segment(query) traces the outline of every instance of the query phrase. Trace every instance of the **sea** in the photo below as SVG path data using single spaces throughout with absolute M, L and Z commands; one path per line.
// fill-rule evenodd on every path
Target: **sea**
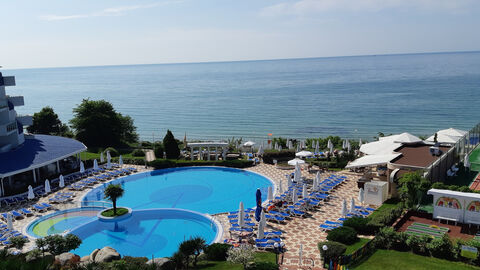
M 63 122 L 68 122 L 73 116 L 72 109 L 85 99 L 96 100 L 103 99 L 112 103 L 118 112 L 132 117 L 142 140 L 160 140 L 169 128 L 177 138 L 182 139 L 186 133 L 187 140 L 225 140 L 233 137 L 258 142 L 266 140 L 269 136 L 302 139 L 337 135 L 345 138 L 372 141 L 379 131 L 385 134 L 407 132 L 420 136 L 430 136 L 437 130 L 451 127 L 468 130 L 479 122 L 480 108 L 480 52 L 461 52 L 457 53 L 440 53 L 385 55 L 228 62 L 102 66 L 1 70 L 4 76 L 16 76 L 16 87 L 7 87 L 7 95 L 24 95 L 25 106 L 15 108 L 19 114 L 32 114 L 47 106 L 52 106 Z

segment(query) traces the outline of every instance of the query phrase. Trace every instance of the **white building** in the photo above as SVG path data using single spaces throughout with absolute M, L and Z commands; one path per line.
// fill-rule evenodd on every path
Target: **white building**
M 32 116 L 18 116 L 15 110 L 15 106 L 24 106 L 24 100 L 23 96 L 10 96 L 6 94 L 5 87 L 8 86 L 15 86 L 15 77 L 11 76 L 3 77 L 0 71 L 0 153 L 8 151 L 15 148 L 24 143 L 25 139 L 23 130 L 23 126 L 27 126 L 32 124 Z

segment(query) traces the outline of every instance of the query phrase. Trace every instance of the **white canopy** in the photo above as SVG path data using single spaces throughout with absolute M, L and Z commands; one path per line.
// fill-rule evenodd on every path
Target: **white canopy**
M 264 231 L 266 223 L 266 220 L 264 212 L 262 210 L 261 214 L 260 221 L 258 225 L 257 239 L 263 239 L 264 237 Z
M 297 153 L 296 152 L 296 157 L 310 157 L 314 155 L 312 152 L 308 151 L 301 151 Z
M 407 143 L 405 144 L 412 143 L 417 143 L 422 142 L 422 139 L 409 133 L 405 132 L 398 135 L 393 141 L 396 143 Z
M 258 148 L 257 154 L 258 156 L 263 155 L 264 151 L 263 145 L 260 145 L 259 150 Z
M 243 146 L 248 147 L 250 147 L 256 144 L 256 143 L 252 141 L 248 141 L 244 143 Z
M 351 162 L 349 162 L 345 168 L 365 167 L 370 166 L 385 164 L 389 162 L 397 157 L 401 155 L 401 153 L 395 153 L 393 154 L 387 154 L 371 155 L 367 155 L 359 158 Z
M 273 195 L 272 186 L 269 186 L 268 188 L 267 199 L 268 201 L 272 201 L 273 199 Z
M 290 160 L 288 161 L 288 165 L 292 165 L 294 166 L 298 164 L 304 164 L 305 162 L 305 161 L 301 159 L 296 158 L 292 160 Z
M 460 138 L 460 137 L 451 136 L 444 134 L 439 134 L 437 131 L 437 142 L 440 143 L 444 143 L 453 144 L 457 142 Z M 434 134 L 428 138 L 427 137 L 427 141 L 434 142 L 435 136 L 435 134 Z
M 373 142 L 364 144 L 360 147 L 360 152 L 361 152 L 368 155 L 385 154 L 391 154 L 396 149 L 398 148 L 403 144 L 394 142 L 393 139 L 385 139 Z
M 467 132 L 467 131 L 457 129 L 453 128 L 449 128 L 447 129 L 441 130 L 436 133 L 438 134 L 445 135 L 453 137 L 461 137 L 468 133 Z

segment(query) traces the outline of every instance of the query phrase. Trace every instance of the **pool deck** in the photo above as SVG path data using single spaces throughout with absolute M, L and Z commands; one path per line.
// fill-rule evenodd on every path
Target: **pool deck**
M 322 205 L 318 210 L 308 212 L 312 214 L 305 218 L 297 217 L 283 224 L 271 223 L 267 223 L 267 230 L 279 230 L 283 232 L 284 242 L 287 250 L 284 255 L 283 263 L 281 269 L 299 269 L 298 252 L 301 243 L 303 246 L 303 266 L 312 269 L 319 269 L 320 262 L 320 258 L 316 243 L 326 240 L 326 233 L 321 231 L 318 226 L 326 220 L 335 220 L 340 217 L 341 204 L 344 198 L 348 201 L 352 198 L 357 198 L 358 192 L 356 181 L 361 175 L 346 171 L 334 172 L 334 174 L 347 176 L 347 180 L 340 186 L 331 193 L 330 200 Z M 20 231 L 26 235 L 26 229 L 27 225 L 39 217 L 56 211 L 79 207 L 81 198 L 93 188 L 103 184 L 104 183 L 100 183 L 90 188 L 80 191 L 75 191 L 75 196 L 73 201 L 61 204 L 54 204 L 55 209 L 18 220 L 14 222 L 14 228 Z M 263 163 L 247 169 L 249 171 L 255 172 L 263 175 L 274 181 L 276 186 L 282 181 L 282 185 L 285 189 L 287 185 L 285 175 L 294 171 L 277 169 L 274 165 L 263 164 Z M 228 221 L 227 214 L 217 214 L 213 217 L 222 224 L 224 231 L 223 239 L 231 238 L 228 231 L 230 226 Z M 24 251 L 32 249 L 34 245 L 34 238 L 30 238 L 31 241 L 25 245 Z M 53 197 L 55 192 L 46 197 L 40 198 L 38 202 L 48 202 L 49 198 Z M 310 179 L 315 178 L 314 174 L 302 171 L 303 176 Z M 140 172 L 152 170 L 143 166 L 134 166 Z M 312 260 L 315 265 L 312 267 Z M 125 166 L 132 167 L 132 165 L 126 165 Z

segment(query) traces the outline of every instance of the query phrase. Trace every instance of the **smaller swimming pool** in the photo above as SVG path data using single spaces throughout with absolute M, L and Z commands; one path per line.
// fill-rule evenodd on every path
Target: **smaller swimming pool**
M 29 224 L 26 231 L 31 236 L 38 238 L 44 237 L 49 235 L 58 234 L 64 233 L 66 231 L 79 226 L 93 220 L 97 218 L 97 213 L 105 208 L 99 207 L 83 207 L 81 208 L 77 208 L 59 211 L 53 213 L 42 217 Z

